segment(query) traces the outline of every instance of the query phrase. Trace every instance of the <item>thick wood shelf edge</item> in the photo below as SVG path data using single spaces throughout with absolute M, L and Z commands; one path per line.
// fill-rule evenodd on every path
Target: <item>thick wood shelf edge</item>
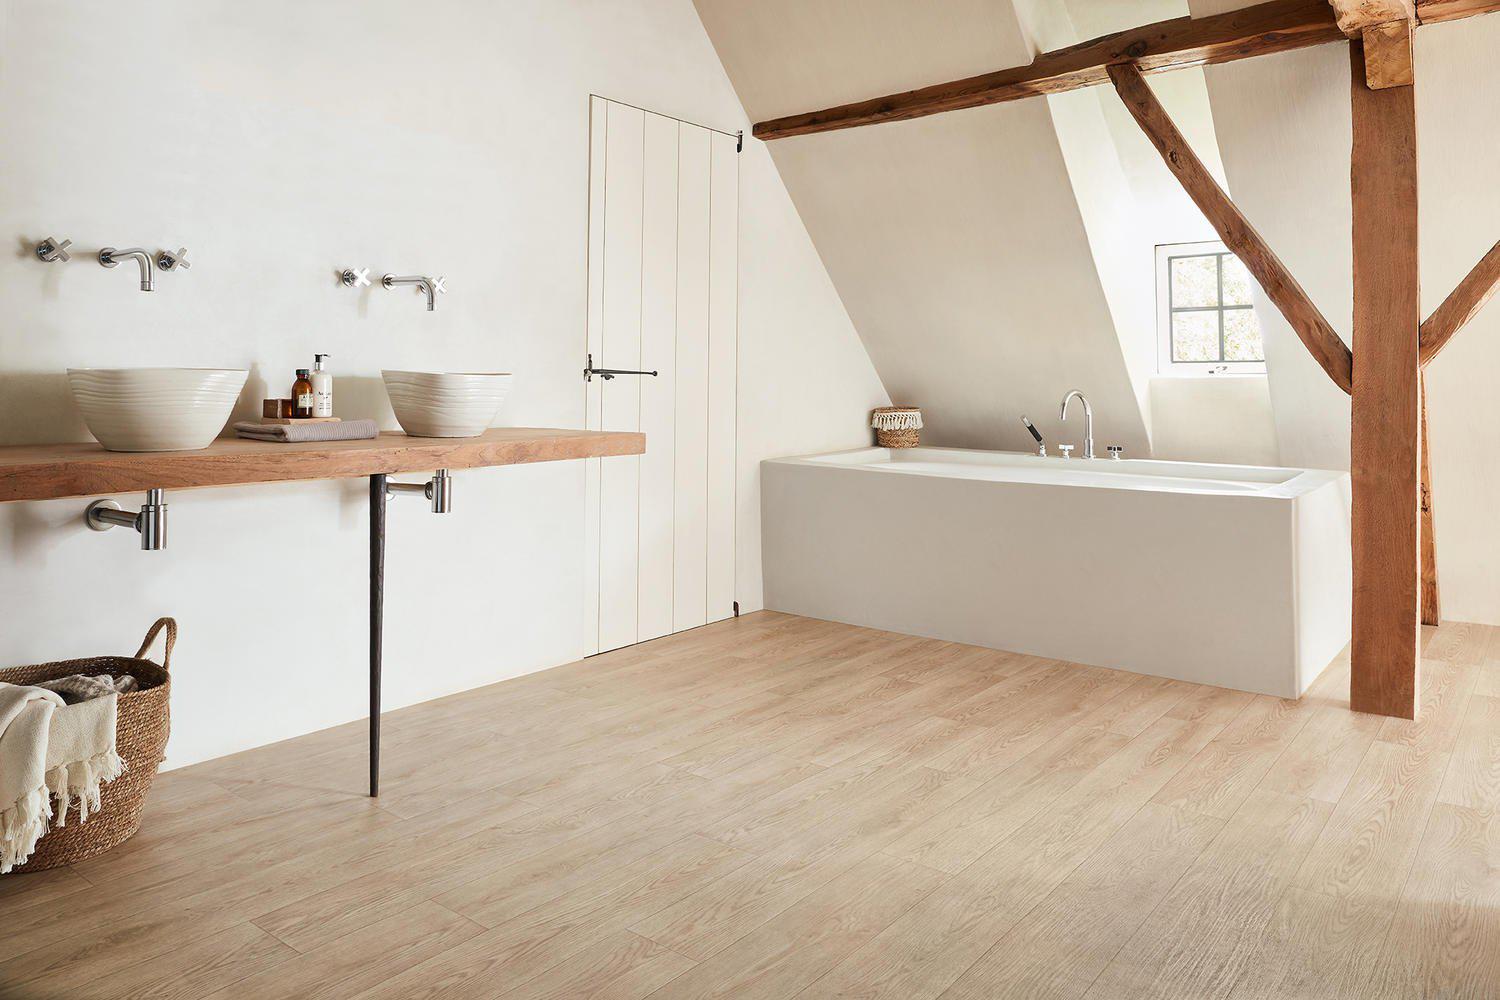
M 603 432 L 548 428 L 493 428 L 478 437 L 459 439 L 418 438 L 399 433 L 384 433 L 370 440 L 286 444 L 230 438 L 217 440 L 206 449 L 189 452 L 130 453 L 108 452 L 96 443 L 0 446 L 0 502 L 83 497 L 156 488 L 175 489 L 368 476 L 379 473 L 429 472 L 438 468 L 454 470 L 645 453 L 645 435 L 631 432 Z

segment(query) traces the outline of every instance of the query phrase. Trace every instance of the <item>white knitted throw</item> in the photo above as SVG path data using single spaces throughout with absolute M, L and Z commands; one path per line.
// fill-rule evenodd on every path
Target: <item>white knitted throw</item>
M 115 749 L 117 697 L 115 693 L 67 706 L 57 693 L 41 688 L 0 683 L 0 875 L 27 861 L 41 836 L 51 828 L 65 826 L 68 810 L 76 804 L 79 823 L 100 807 L 100 786 L 124 773 L 125 765 Z

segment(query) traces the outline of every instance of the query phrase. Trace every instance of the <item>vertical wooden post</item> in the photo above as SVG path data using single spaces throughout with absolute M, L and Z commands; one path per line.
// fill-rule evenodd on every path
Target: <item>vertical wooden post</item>
M 1419 376 L 1420 410 L 1420 515 L 1419 532 L 1420 554 L 1420 619 L 1422 624 L 1434 626 L 1441 624 L 1440 596 L 1435 555 L 1435 543 L 1428 435 L 1427 394 L 1425 387 L 1425 372 Z
M 1351 423 L 1353 614 L 1351 705 L 1353 710 L 1413 719 L 1417 708 L 1419 622 L 1419 339 L 1417 159 L 1413 85 L 1371 91 L 1366 81 L 1363 45 L 1351 41 L 1351 62 L 1354 355 Z

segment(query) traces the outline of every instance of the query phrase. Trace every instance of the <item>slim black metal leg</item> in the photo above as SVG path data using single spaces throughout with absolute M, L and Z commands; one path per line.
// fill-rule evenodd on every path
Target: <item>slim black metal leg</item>
M 378 797 L 380 735 L 382 647 L 383 643 L 383 592 L 387 487 L 387 474 L 375 474 L 370 477 L 370 548 L 369 571 L 370 597 L 369 620 L 370 631 L 369 638 L 369 739 L 370 797 Z

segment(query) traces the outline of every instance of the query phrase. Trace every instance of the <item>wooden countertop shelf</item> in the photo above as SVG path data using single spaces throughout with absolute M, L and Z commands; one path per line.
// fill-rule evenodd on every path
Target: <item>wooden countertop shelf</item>
M 400 433 L 383 433 L 376 439 L 292 444 L 226 438 L 198 451 L 143 453 L 108 452 L 95 442 L 0 447 L 0 502 L 51 499 L 143 491 L 151 488 L 176 489 L 406 473 L 444 468 L 451 470 L 645 453 L 645 435 L 631 432 L 602 432 L 549 428 L 491 428 L 478 437 L 459 439 L 417 438 Z

